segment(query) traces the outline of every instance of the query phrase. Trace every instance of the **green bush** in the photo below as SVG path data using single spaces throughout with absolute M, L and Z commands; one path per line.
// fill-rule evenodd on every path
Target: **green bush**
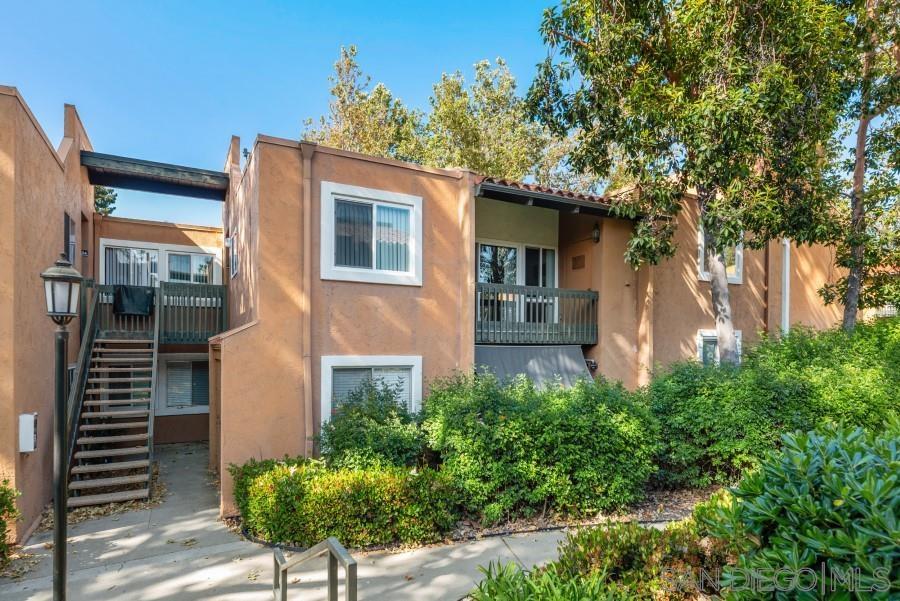
M 0 566 L 4 565 L 8 560 L 10 549 L 8 541 L 11 523 L 15 521 L 19 515 L 15 504 L 15 500 L 18 495 L 18 491 L 11 487 L 8 480 L 2 480 L 0 483 Z
M 653 418 L 645 408 L 632 402 L 631 395 L 617 384 L 582 382 L 570 389 L 555 387 L 539 389 L 522 377 L 505 386 L 493 377 L 459 376 L 435 383 L 425 405 L 425 428 L 431 448 L 441 455 L 441 469 L 460 490 L 466 508 L 489 524 L 513 516 L 549 509 L 579 514 L 619 508 L 641 498 L 645 484 L 655 469 L 653 462 L 657 441 Z
M 351 393 L 346 401 L 338 406 L 331 418 L 322 428 L 320 439 L 322 456 L 330 466 L 340 468 L 361 468 L 373 465 L 413 466 L 417 464 L 423 455 L 424 440 L 415 416 L 411 414 L 403 404 L 398 402 L 396 389 L 368 381 L 357 390 Z
M 300 459 L 252 461 L 241 466 L 231 466 L 230 470 L 235 482 L 234 493 L 246 530 L 264 540 L 309 546 L 333 535 L 348 547 L 360 547 L 398 542 L 415 543 L 435 541 L 456 523 L 456 498 L 445 476 L 428 468 L 415 472 L 407 468 L 388 466 L 371 466 L 365 469 L 329 469 L 322 462 Z
M 473 601 L 628 601 L 634 598 L 626 591 L 612 589 L 606 585 L 600 576 L 591 576 L 572 578 L 563 577 L 554 571 L 538 570 L 531 572 L 522 571 L 515 563 L 499 564 L 492 564 L 480 569 L 485 577 L 468 596 Z
M 900 319 L 894 318 L 861 324 L 852 336 L 837 330 L 816 333 L 797 328 L 781 340 L 766 340 L 749 350 L 741 366 L 702 367 L 695 362 L 678 363 L 655 375 L 642 393 L 661 426 L 660 483 L 673 486 L 703 486 L 736 482 L 745 471 L 756 466 L 765 454 L 778 446 L 783 433 L 812 430 L 827 421 L 878 429 L 886 417 L 897 411 L 900 386 Z
M 712 536 L 727 542 L 738 555 L 735 564 L 724 569 L 723 580 L 736 599 L 757 598 L 749 589 L 748 576 L 753 573 L 769 578 L 779 570 L 786 570 L 781 581 L 802 587 L 822 585 L 822 575 L 847 576 L 858 570 L 858 584 L 870 590 L 850 597 L 851 587 L 839 577 L 831 578 L 824 584 L 836 592 L 832 598 L 897 598 L 900 593 L 900 563 L 898 557 L 900 494 L 900 424 L 892 419 L 889 427 L 880 433 L 869 433 L 860 428 L 825 427 L 820 433 L 785 435 L 782 450 L 768 455 L 758 470 L 746 476 L 732 492 L 731 500 L 697 516 Z M 790 597 L 803 596 L 795 589 Z

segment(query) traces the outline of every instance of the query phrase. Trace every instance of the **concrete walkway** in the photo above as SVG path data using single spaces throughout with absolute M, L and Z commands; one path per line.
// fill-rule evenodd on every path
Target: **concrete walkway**
M 69 598 L 76 600 L 190 600 L 209 599 L 243 601 L 271 599 L 272 550 L 240 539 L 217 520 L 218 496 L 206 473 L 207 449 L 200 445 L 170 445 L 157 447 L 161 476 L 169 492 L 162 504 L 151 509 L 104 517 L 69 527 Z M 378 552 L 354 555 L 358 560 L 359 599 L 424 600 L 458 600 L 467 594 L 481 577 L 477 567 L 493 561 L 514 561 L 527 568 L 554 559 L 561 532 L 544 533 L 484 539 L 468 543 L 424 548 L 401 553 Z M 24 550 L 41 559 L 34 569 L 18 581 L 0 580 L 0 600 L 51 600 L 52 572 L 51 553 L 43 545 L 53 539 L 51 532 L 34 535 Z M 290 599 L 325 599 L 325 558 L 321 558 L 290 574 Z

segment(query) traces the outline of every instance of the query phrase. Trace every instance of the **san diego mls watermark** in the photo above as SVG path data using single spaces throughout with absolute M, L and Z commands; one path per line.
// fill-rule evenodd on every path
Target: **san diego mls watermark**
M 817 591 L 824 594 L 842 591 L 861 593 L 886 593 L 891 589 L 890 568 L 880 567 L 865 573 L 859 567 L 841 568 L 822 564 L 816 567 L 757 569 L 729 567 L 724 574 L 720 570 L 664 569 L 661 574 L 662 584 L 666 592 L 698 592 L 705 591 L 722 592 L 726 591 L 763 593 L 768 592 L 810 592 Z

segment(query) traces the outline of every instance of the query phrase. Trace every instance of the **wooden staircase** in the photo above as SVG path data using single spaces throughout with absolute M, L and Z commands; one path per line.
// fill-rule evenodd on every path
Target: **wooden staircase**
M 157 359 L 156 343 L 153 339 L 101 338 L 94 339 L 80 414 L 76 423 L 75 446 L 70 474 L 68 508 L 148 498 L 152 476 L 153 392 Z

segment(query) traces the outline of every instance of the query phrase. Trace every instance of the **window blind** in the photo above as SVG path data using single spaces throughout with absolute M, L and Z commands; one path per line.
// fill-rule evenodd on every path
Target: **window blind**
M 342 200 L 335 200 L 335 266 L 372 268 L 372 260 L 373 206 L 369 204 Z
M 179 282 L 191 282 L 191 256 L 186 254 L 180 254 L 168 253 L 168 280 Z
M 372 379 L 380 385 L 382 383 L 395 391 L 398 403 L 404 404 L 408 410 L 412 410 L 411 385 L 411 368 L 407 367 L 381 367 L 373 369 Z
M 191 368 L 192 390 L 192 405 L 197 406 L 209 406 L 209 366 L 207 361 L 194 361 Z
M 372 375 L 372 369 L 367 367 L 361 368 L 334 368 L 332 374 L 332 414 L 340 404 L 347 401 L 351 393 L 360 388 L 365 381 L 371 379 Z
M 167 361 L 166 384 L 166 403 L 167 407 L 186 407 L 192 405 L 192 375 L 191 362 L 187 361 Z
M 153 286 L 157 280 L 158 268 L 158 252 L 153 250 L 118 247 L 105 247 L 105 284 L 114 285 Z

